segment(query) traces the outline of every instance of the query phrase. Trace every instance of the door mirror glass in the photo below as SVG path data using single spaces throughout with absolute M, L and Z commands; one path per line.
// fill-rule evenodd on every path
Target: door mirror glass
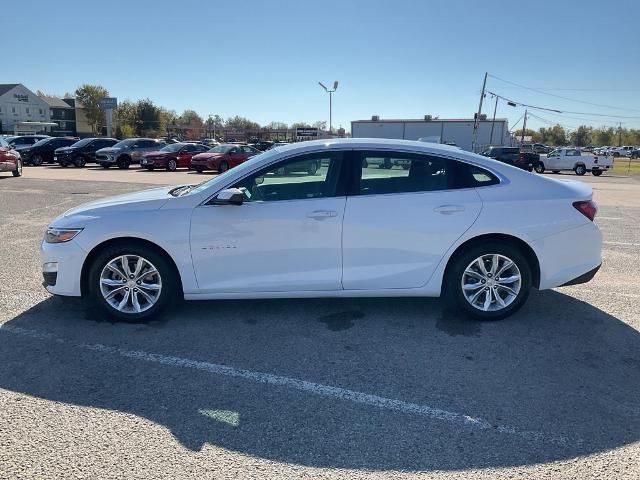
M 234 205 L 238 206 L 243 204 L 244 198 L 244 193 L 243 189 L 239 188 L 228 188 L 218 193 L 214 199 L 214 205 Z

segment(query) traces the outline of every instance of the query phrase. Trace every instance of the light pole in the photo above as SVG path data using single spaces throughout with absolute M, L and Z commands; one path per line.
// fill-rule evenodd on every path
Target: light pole
M 337 90 L 338 86 L 338 81 L 334 81 L 333 85 L 333 89 L 328 89 L 322 82 L 318 82 L 321 87 L 329 94 L 329 132 L 331 135 L 332 131 L 332 93 L 333 93 Z

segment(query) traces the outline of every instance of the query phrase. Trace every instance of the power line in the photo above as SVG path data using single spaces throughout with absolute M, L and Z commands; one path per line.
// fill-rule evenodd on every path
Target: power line
M 579 100 L 550 93 L 534 88 L 525 86 L 511 81 L 500 78 L 491 74 L 488 74 L 490 77 L 514 86 L 536 92 L 541 94 L 574 102 L 594 106 L 619 110 L 636 112 L 640 112 L 640 109 L 629 108 L 613 106 L 609 105 L 601 104 Z

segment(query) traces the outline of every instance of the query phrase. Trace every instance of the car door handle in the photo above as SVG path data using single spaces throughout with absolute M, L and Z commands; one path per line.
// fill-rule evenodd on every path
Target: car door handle
M 460 205 L 441 205 L 441 206 L 434 208 L 434 212 L 440 213 L 446 215 L 462 212 L 465 210 L 465 207 Z
M 327 218 L 335 217 L 337 216 L 337 212 L 335 211 L 323 210 L 318 210 L 310 212 L 309 212 L 305 215 L 309 218 L 317 219 L 319 220 Z

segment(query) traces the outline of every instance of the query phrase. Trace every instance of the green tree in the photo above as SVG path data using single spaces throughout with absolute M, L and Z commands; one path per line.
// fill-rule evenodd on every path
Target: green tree
M 259 129 L 260 125 L 257 123 L 252 121 L 247 118 L 236 115 L 227 119 L 225 122 L 225 126 L 231 128 L 243 130 L 246 129 Z
M 205 123 L 202 118 L 198 113 L 191 109 L 187 109 L 181 114 L 177 120 L 178 123 L 184 125 L 190 125 L 201 126 Z
M 99 85 L 83 84 L 75 90 L 75 97 L 78 102 L 82 104 L 87 121 L 91 127 L 94 134 L 102 130 L 105 123 L 105 117 L 104 112 L 99 106 L 99 101 L 104 97 L 108 96 L 109 93 L 107 89 Z
M 288 125 L 283 122 L 273 121 L 266 125 L 266 129 L 267 128 L 274 130 L 283 130 L 288 129 Z
M 581 125 L 575 130 L 570 133 L 569 138 L 571 144 L 577 146 L 585 146 L 591 144 L 592 140 L 592 127 Z

